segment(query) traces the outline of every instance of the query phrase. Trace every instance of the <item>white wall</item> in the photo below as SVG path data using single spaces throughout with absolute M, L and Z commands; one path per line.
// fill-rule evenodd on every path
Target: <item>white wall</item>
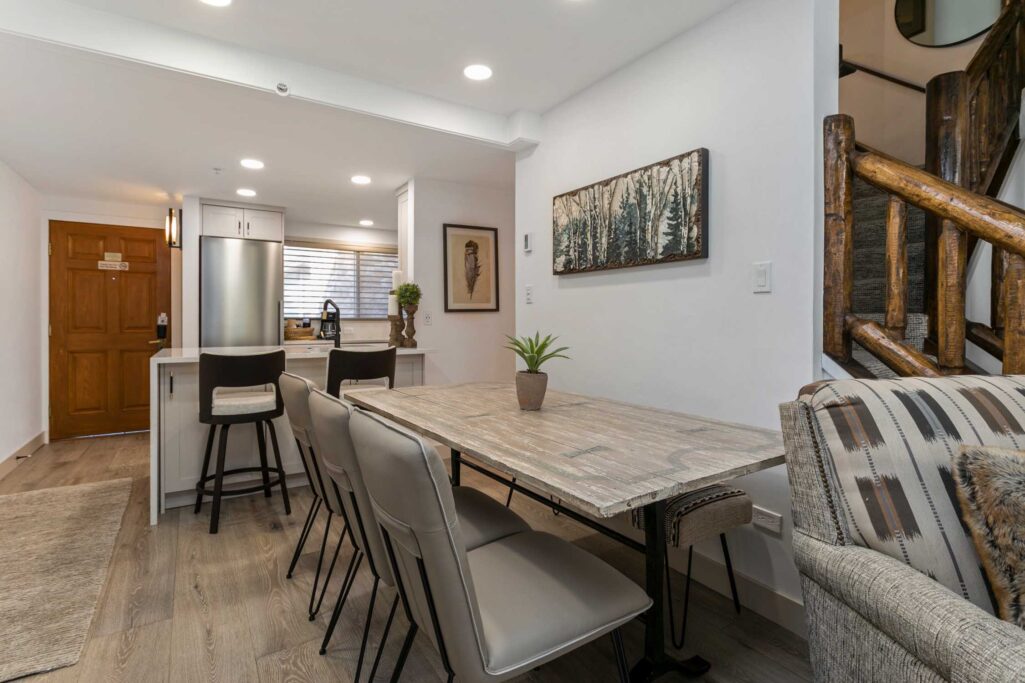
M 417 178 L 415 182 L 415 199 L 413 211 L 413 279 L 422 287 L 423 297 L 416 318 L 417 340 L 420 346 L 433 350 L 426 357 L 425 373 L 427 384 L 438 384 L 495 380 L 510 381 L 515 371 L 514 356 L 504 348 L 506 335 L 514 333 L 516 308 L 513 295 L 514 255 L 514 195 L 512 190 L 453 183 Z M 443 223 L 449 223 L 497 228 L 499 259 L 499 312 L 444 312 Z M 432 316 L 432 325 L 426 325 L 427 315 Z
M 543 116 L 542 144 L 516 161 L 516 234 L 534 233 L 536 247 L 531 255 L 517 254 L 516 300 L 518 333 L 555 333 L 570 347 L 571 360 L 553 362 L 549 369 L 552 387 L 778 429 L 778 403 L 792 399 L 815 372 L 816 245 L 820 222 L 821 114 L 831 99 L 835 108 L 836 13 L 809 0 L 745 0 L 591 87 Z M 710 149 L 709 256 L 708 260 L 558 277 L 552 275 L 552 196 L 699 147 Z M 735 534 L 732 546 L 737 571 L 797 602 L 801 590 L 791 554 L 789 500 L 785 470 L 780 467 L 738 481 L 760 505 L 785 515 L 782 539 L 746 527 Z M 751 267 L 755 261 L 773 261 L 775 290 L 770 294 L 752 294 Z M 698 550 L 721 562 L 717 544 Z M 523 294 L 526 285 L 534 287 L 534 304 L 526 305 Z
M 39 230 L 40 202 L 38 194 L 29 184 L 5 164 L 0 161 L 0 243 L 0 293 L 0 318 L 7 326 L 0 362 L 0 377 L 4 378 L 5 389 L 0 411 L 0 464 L 46 430 L 43 407 L 43 384 L 40 373 L 46 361 L 44 339 L 46 301 L 40 290 L 40 254 L 45 253 L 45 238 Z
M 932 48 L 915 45 L 901 35 L 894 20 L 895 0 L 840 0 L 840 38 L 846 59 L 923 86 L 933 77 L 946 72 L 964 69 L 977 50 L 984 36 L 960 45 L 946 48 Z M 857 73 L 840 80 L 840 111 L 853 116 L 858 140 L 915 165 L 924 164 L 925 135 L 925 95 L 862 73 Z

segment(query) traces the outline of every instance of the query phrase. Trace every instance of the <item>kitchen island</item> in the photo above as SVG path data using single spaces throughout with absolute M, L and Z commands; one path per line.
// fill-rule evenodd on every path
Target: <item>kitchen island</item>
M 150 523 L 155 525 L 165 509 L 190 505 L 195 501 L 195 485 L 201 475 L 202 461 L 209 426 L 199 422 L 199 357 L 201 353 L 230 354 L 258 354 L 284 349 L 286 354 L 286 369 L 323 387 L 326 379 L 328 354 L 333 345 L 315 342 L 307 344 L 290 342 L 283 346 L 212 348 L 173 348 L 161 350 L 150 359 Z M 301 486 L 307 483 L 286 415 L 274 420 L 283 463 L 290 485 Z M 227 457 L 231 467 L 245 467 L 259 464 L 255 428 L 232 430 Z M 418 386 L 423 384 L 425 349 L 401 348 L 397 350 L 396 386 Z M 342 349 L 366 351 L 386 348 L 387 344 L 343 344 Z M 251 474 L 225 481 L 234 484 L 260 475 Z

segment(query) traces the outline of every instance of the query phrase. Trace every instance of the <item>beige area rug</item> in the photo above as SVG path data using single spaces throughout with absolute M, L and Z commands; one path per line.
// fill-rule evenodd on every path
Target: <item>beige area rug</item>
M 114 544 L 120 528 L 131 490 L 131 479 L 117 480 L 0 496 L 0 681 L 72 665 L 78 661 L 91 621 L 98 597 L 106 578 Z

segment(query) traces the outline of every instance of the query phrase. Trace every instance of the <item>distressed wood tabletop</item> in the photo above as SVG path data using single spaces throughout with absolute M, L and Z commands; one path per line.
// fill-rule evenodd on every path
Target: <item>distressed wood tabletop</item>
M 549 390 L 542 410 L 533 412 L 519 410 L 514 385 L 510 382 L 345 391 L 345 397 L 356 405 L 379 414 L 477 460 L 571 506 L 598 517 L 606 517 L 706 486 L 782 464 L 785 452 L 779 432 L 575 394 Z

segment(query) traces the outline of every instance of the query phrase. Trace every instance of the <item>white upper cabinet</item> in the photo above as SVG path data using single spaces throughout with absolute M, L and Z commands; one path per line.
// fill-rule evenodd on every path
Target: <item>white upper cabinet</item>
M 243 227 L 244 223 L 244 209 L 240 208 L 211 205 L 203 205 L 203 225 L 202 234 L 206 236 L 225 237 L 244 237 Z
M 284 233 L 283 214 L 278 212 L 263 210 L 245 209 L 243 218 L 244 224 L 244 237 L 251 239 L 279 242 L 283 240 Z
M 208 236 L 238 238 L 280 242 L 284 239 L 284 227 L 283 214 L 276 211 L 214 205 L 203 205 L 203 225 L 202 234 Z

